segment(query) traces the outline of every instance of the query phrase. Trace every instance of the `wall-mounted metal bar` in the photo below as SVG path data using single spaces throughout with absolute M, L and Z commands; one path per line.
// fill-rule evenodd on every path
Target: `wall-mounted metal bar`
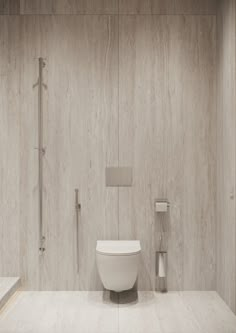
M 79 216 L 81 208 L 81 204 L 79 202 L 79 190 L 77 189 L 75 189 L 75 201 L 76 219 L 76 247 L 77 265 L 77 274 L 79 271 Z
M 45 154 L 46 150 L 43 146 L 43 88 L 47 88 L 43 81 L 43 70 L 46 65 L 44 59 L 40 57 L 38 60 L 39 60 L 39 76 L 38 81 L 34 86 L 34 87 L 38 86 L 38 147 L 36 148 L 38 151 L 38 170 L 39 192 L 39 248 L 40 254 L 43 254 L 45 250 L 45 237 L 43 234 L 43 158 Z

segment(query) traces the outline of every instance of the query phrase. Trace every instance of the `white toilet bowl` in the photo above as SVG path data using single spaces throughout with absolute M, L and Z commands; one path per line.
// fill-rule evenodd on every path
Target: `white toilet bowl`
M 97 265 L 99 274 L 104 287 L 109 290 L 119 292 L 131 289 L 134 285 L 136 281 L 138 274 L 138 270 L 140 255 L 141 250 L 140 241 L 122 241 L 118 240 L 116 241 L 97 241 L 96 253 Z

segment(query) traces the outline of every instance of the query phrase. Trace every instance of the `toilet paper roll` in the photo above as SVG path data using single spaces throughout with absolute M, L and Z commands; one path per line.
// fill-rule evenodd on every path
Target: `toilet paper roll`
M 168 210 L 168 203 L 166 202 L 156 202 L 155 207 L 156 212 L 167 212 Z

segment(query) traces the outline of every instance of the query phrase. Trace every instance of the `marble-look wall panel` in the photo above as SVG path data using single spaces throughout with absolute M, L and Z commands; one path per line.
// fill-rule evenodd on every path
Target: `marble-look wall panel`
M 217 22 L 217 37 L 218 41 L 217 58 L 218 87 L 217 110 L 217 229 L 217 290 L 221 296 L 231 308 L 232 310 L 236 311 L 236 264 L 235 260 L 236 246 L 236 214 L 235 197 L 236 175 L 236 167 L 235 160 L 236 146 L 235 142 L 236 138 L 236 128 L 235 130 L 236 120 L 235 112 L 236 106 L 236 68 L 235 64 L 236 58 L 236 10 L 235 1 L 231 0 L 222 0 L 218 9 Z
M 215 89 L 215 16 L 125 16 L 120 17 L 119 56 L 119 165 L 133 167 L 133 186 L 129 188 L 119 189 L 119 238 L 141 239 L 142 259 L 139 281 L 139 289 L 152 289 L 155 284 L 155 249 L 168 250 L 168 288 L 174 290 L 194 289 L 199 290 L 215 290 L 215 253 L 216 249 L 215 238 L 216 229 L 215 212 L 215 199 L 216 195 L 215 180 L 215 130 L 216 120 Z M 167 198 L 170 202 L 170 212 L 163 217 L 154 214 L 154 201 L 158 198 Z M 161 227 L 165 233 L 161 249 L 160 238 Z M 164 239 L 168 238 L 168 244 Z
M 119 0 L 119 13 L 124 14 L 167 14 L 172 15 L 170 14 L 185 15 L 193 15 L 216 14 L 216 4 L 217 0 L 197 0 L 199 1 L 193 0 Z
M 118 45 L 118 21 L 116 17 L 104 16 L 59 16 L 55 17 L 25 16 L 22 22 L 23 43 L 22 78 L 23 101 L 22 124 L 22 148 L 27 156 L 22 159 L 22 199 L 23 211 L 21 220 L 22 226 L 22 274 L 25 279 L 26 289 L 61 290 L 81 289 L 86 290 L 101 289 L 101 284 L 97 274 L 95 258 L 96 239 L 116 239 L 118 235 L 118 188 L 106 188 L 105 179 L 105 167 L 118 165 Z M 38 56 L 45 57 L 44 81 L 48 88 L 44 92 L 44 145 L 46 149 L 44 160 L 44 196 L 43 231 L 46 238 L 45 246 L 46 250 L 42 258 L 38 258 L 38 170 L 37 151 L 33 149 L 37 146 L 37 88 L 32 90 L 32 85 L 38 80 Z M 79 222 L 79 250 L 77 254 L 75 203 L 75 188 L 79 188 L 79 199 L 82 207 Z
M 5 16 L 0 17 L 0 276 L 19 276 L 19 217 L 20 213 L 19 196 L 20 179 L 19 176 L 20 172 L 19 157 L 20 147 L 19 142 L 20 96 L 20 32 L 19 18 L 16 17 L 12 18 Z

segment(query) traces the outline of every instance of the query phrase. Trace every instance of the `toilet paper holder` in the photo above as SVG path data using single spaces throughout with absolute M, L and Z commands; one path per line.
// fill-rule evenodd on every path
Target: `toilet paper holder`
M 168 200 L 164 199 L 159 199 L 155 201 L 155 212 L 160 213 L 162 213 L 167 212 L 170 206 L 170 202 Z

